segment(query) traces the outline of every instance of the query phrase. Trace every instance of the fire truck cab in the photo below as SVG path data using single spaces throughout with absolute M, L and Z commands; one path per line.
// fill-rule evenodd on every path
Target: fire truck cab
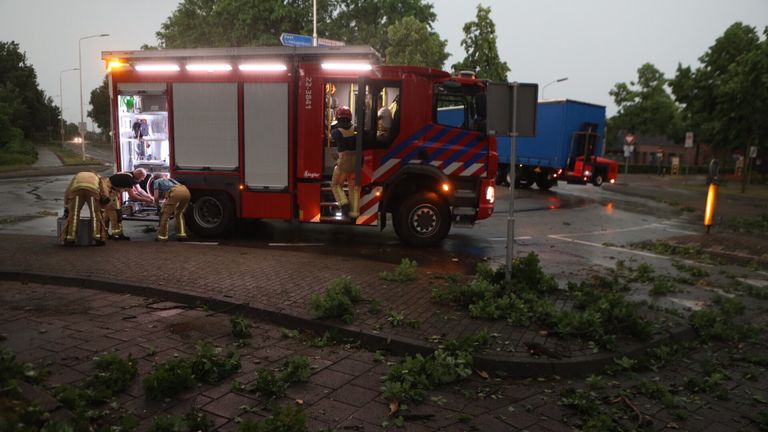
M 296 220 L 301 222 L 377 226 L 384 229 L 389 214 L 396 233 L 407 245 L 426 246 L 440 242 L 448 233 L 452 224 L 470 224 L 491 216 L 495 197 L 494 182 L 497 160 L 495 136 L 486 133 L 484 124 L 486 81 L 452 77 L 447 72 L 421 67 L 382 65 L 379 55 L 368 46 L 294 48 L 277 47 L 127 51 L 102 52 L 108 71 L 117 171 L 128 171 L 142 166 L 150 172 L 166 172 L 189 188 L 193 195 L 186 221 L 197 236 L 218 236 L 229 230 L 237 218 Z M 345 218 L 329 187 L 338 153 L 330 135 L 336 123 L 335 112 L 339 106 L 350 106 L 354 117 L 356 150 L 355 183 L 360 189 L 359 218 Z M 465 119 L 461 125 L 441 124 L 437 116 L 438 107 L 463 105 Z M 125 219 L 153 217 L 156 209 L 128 202 L 123 205 Z M 153 193 L 150 177 L 141 186 Z

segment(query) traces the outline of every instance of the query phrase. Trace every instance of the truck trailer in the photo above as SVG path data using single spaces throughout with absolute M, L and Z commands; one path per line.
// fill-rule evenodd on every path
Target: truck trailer
M 607 181 L 613 183 L 617 180 L 618 166 L 616 162 L 602 157 L 605 150 L 605 107 L 594 104 L 565 99 L 565 100 L 540 101 L 537 106 L 536 129 L 536 137 L 521 137 L 517 139 L 516 154 L 515 187 L 530 187 L 535 183 L 541 190 L 548 190 L 560 180 L 568 183 L 601 185 Z M 499 157 L 497 184 L 508 184 L 510 168 L 510 137 L 497 137 Z
M 485 92 L 492 91 L 483 80 L 450 76 L 447 72 L 425 67 L 383 65 L 376 51 L 364 46 L 336 47 L 277 47 L 119 51 L 102 52 L 108 71 L 116 170 L 125 172 L 142 166 L 152 172 L 166 172 L 190 189 L 192 196 L 186 223 L 198 236 L 218 236 L 229 230 L 237 219 L 270 219 L 322 224 L 341 224 L 385 228 L 388 214 L 401 241 L 421 247 L 441 242 L 454 224 L 470 225 L 493 214 L 497 160 L 497 140 L 476 125 L 486 122 L 469 121 L 487 110 Z M 347 218 L 329 188 L 337 153 L 331 138 L 336 107 L 350 106 L 356 127 L 355 180 L 348 191 L 360 190 L 359 217 Z M 460 105 L 466 119 L 456 126 L 440 121 L 437 106 Z M 123 205 L 124 218 L 152 218 L 155 208 L 126 200 Z M 391 111 L 392 123 L 383 137 L 376 116 L 383 107 Z M 151 180 L 142 186 L 152 194 Z

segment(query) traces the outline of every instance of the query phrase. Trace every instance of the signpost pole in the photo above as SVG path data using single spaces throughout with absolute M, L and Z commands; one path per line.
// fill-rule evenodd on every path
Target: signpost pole
M 317 22 L 317 0 L 313 0 L 313 46 L 316 47 L 318 46 Z
M 517 100 L 518 82 L 512 83 L 513 90 L 512 111 L 512 123 L 510 144 L 510 167 L 509 202 L 508 207 L 507 230 L 506 264 L 505 281 L 511 281 L 511 272 L 514 255 L 514 240 L 515 226 L 514 203 L 514 197 L 516 162 L 517 121 Z

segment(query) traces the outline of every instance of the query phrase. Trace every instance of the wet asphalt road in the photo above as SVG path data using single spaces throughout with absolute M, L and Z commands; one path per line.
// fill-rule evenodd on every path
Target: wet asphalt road
M 606 185 L 602 187 L 560 184 L 547 193 L 534 188 L 515 191 L 515 255 L 535 250 L 544 261 L 557 262 L 560 267 L 577 269 L 595 264 L 611 265 L 615 258 L 629 259 L 642 253 L 627 251 L 621 248 L 633 242 L 663 238 L 701 230 L 692 219 L 692 215 L 651 200 L 626 196 L 615 191 L 622 186 Z M 455 226 L 440 248 L 414 249 L 401 245 L 389 224 L 382 232 L 375 228 L 303 224 L 292 222 L 258 221 L 243 221 L 236 226 L 235 234 L 216 240 L 221 245 L 235 244 L 242 246 L 288 248 L 315 253 L 347 254 L 398 264 L 403 257 L 414 259 L 423 267 L 435 266 L 453 271 L 471 271 L 479 260 L 490 260 L 497 263 L 505 263 L 508 216 L 508 189 L 500 189 L 494 215 L 470 228 Z M 63 192 L 69 180 L 68 176 L 0 180 L 0 191 L 4 204 L 0 210 L 0 233 L 55 236 L 56 216 L 63 210 Z M 152 241 L 156 224 L 128 220 L 125 231 L 136 241 Z

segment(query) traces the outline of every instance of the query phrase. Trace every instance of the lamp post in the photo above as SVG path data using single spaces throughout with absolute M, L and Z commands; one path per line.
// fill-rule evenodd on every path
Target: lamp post
M 64 137 L 65 133 L 64 124 L 64 117 L 63 119 L 64 111 L 63 97 L 62 82 L 62 76 L 64 72 L 78 71 L 80 68 L 72 68 L 60 71 L 60 92 L 59 96 L 60 96 L 61 113 L 60 117 L 61 119 L 60 123 L 61 145 L 63 148 L 64 144 Z
M 78 42 L 79 69 L 80 91 L 80 123 L 78 126 L 81 135 L 82 141 L 82 157 L 84 161 L 86 157 L 85 152 L 85 141 L 84 137 L 85 129 L 84 124 L 83 101 L 82 76 L 82 63 L 81 46 L 81 42 L 86 39 L 94 38 L 105 37 L 109 36 L 109 34 L 95 34 L 97 35 L 92 35 L 81 37 Z
M 550 85 L 568 80 L 568 77 L 564 77 L 552 81 L 546 84 L 542 87 L 542 99 L 545 99 L 544 94 L 546 87 L 548 87 Z

